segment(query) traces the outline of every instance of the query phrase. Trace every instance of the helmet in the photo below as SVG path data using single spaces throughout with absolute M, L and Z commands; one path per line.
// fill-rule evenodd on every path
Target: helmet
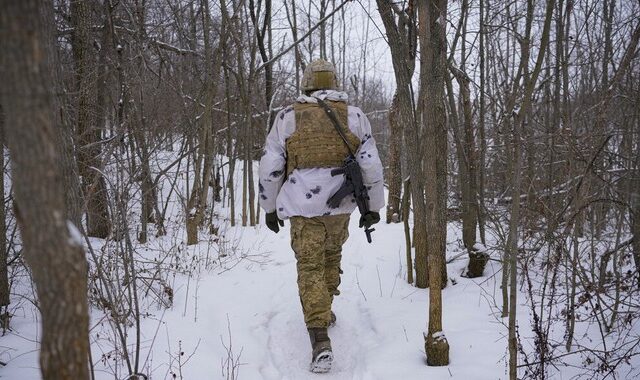
M 338 85 L 336 73 L 334 65 L 332 63 L 322 59 L 318 59 L 309 63 L 305 68 L 302 79 L 302 88 L 304 92 L 323 89 L 337 89 Z

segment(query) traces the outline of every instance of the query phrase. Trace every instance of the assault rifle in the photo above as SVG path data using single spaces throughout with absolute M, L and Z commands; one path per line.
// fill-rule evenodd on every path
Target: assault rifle
M 331 208 L 338 208 L 342 200 L 351 193 L 354 197 L 360 213 L 363 216 L 370 212 L 369 205 L 369 198 L 367 188 L 364 184 L 360 166 L 356 160 L 355 156 L 343 133 L 339 123 L 332 109 L 321 99 L 317 99 L 318 103 L 324 110 L 327 115 L 331 120 L 333 125 L 347 147 L 349 154 L 345 159 L 342 167 L 331 170 L 331 176 L 345 174 L 345 180 L 340 188 L 327 201 L 327 205 Z M 365 232 L 368 243 L 372 242 L 371 234 L 375 229 L 365 226 Z
M 370 211 L 368 203 L 369 198 L 366 186 L 363 183 L 362 175 L 360 167 L 354 157 L 350 155 L 346 158 L 342 167 L 331 170 L 331 176 L 345 174 L 345 180 L 341 187 L 328 199 L 327 204 L 332 208 L 338 208 L 343 198 L 350 194 L 354 196 L 358 208 L 361 215 L 366 215 Z M 372 242 L 371 234 L 375 229 L 365 227 L 365 231 L 368 243 Z

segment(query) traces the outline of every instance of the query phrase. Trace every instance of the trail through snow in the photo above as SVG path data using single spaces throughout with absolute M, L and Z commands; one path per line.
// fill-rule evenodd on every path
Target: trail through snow
M 219 274 L 205 275 L 197 284 L 197 295 L 186 297 L 184 289 L 179 288 L 174 309 L 165 314 L 168 343 L 180 340 L 186 354 L 196 351 L 181 371 L 185 379 L 212 379 L 221 377 L 222 360 L 228 357 L 225 347 L 231 345 L 233 357 L 239 356 L 238 379 L 452 379 L 505 379 L 503 327 L 492 313 L 489 302 L 497 288 L 492 266 L 488 266 L 489 277 L 473 280 L 459 277 L 466 263 L 466 259 L 449 264 L 449 275 L 458 283 L 444 290 L 444 329 L 451 346 L 451 366 L 438 368 L 426 367 L 422 335 L 427 322 L 428 292 L 406 284 L 406 265 L 402 225 L 378 225 L 374 234 L 374 244 L 368 244 L 362 231 L 357 228 L 357 216 L 352 216 L 350 227 L 350 236 L 343 250 L 341 294 L 334 301 L 334 310 L 338 317 L 337 323 L 330 331 L 335 357 L 332 371 L 327 374 L 313 374 L 308 371 L 311 351 L 297 292 L 295 259 L 290 247 L 288 226 L 275 235 L 263 226 L 252 228 L 236 228 L 228 231 L 242 234 L 242 246 L 249 252 L 265 256 L 244 260 L 232 270 Z M 154 345 L 154 362 L 162 363 L 162 353 L 176 350 Z M 452 227 L 449 232 L 450 249 L 458 247 L 458 230 Z M 183 302 L 187 302 L 187 314 L 183 315 Z M 157 368 L 156 375 L 161 378 L 162 368 Z

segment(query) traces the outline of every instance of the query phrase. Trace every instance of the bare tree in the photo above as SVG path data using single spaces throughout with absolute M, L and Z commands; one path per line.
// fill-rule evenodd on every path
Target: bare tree
M 447 156 L 447 128 L 444 104 L 444 77 L 446 73 L 446 32 L 447 0 L 431 0 L 419 3 L 418 10 L 421 59 L 420 94 L 419 101 L 423 108 L 421 122 L 425 132 L 425 151 L 432 153 L 425 157 L 424 179 L 426 196 L 426 222 L 430 237 L 427 241 L 427 248 L 429 263 L 429 315 L 428 330 L 425 339 L 425 349 L 428 365 L 435 366 L 449 365 L 449 345 L 442 328 L 442 294 L 443 280 L 446 281 L 445 255 L 446 251 L 446 230 L 447 170 L 446 166 Z
M 407 147 L 409 165 L 408 169 L 411 179 L 411 193 L 414 212 L 414 224 L 413 229 L 415 254 L 416 287 L 423 288 L 429 287 L 429 277 L 427 251 L 427 230 L 426 219 L 427 211 L 425 201 L 422 150 L 419 145 L 422 133 L 416 114 L 416 108 L 414 102 L 414 94 L 411 79 L 415 62 L 411 57 L 411 48 L 410 41 L 403 38 L 395 18 L 397 16 L 405 25 L 409 22 L 415 22 L 415 18 L 410 18 L 416 12 L 412 2 L 406 13 L 397 10 L 391 2 L 383 0 L 377 0 L 378 7 L 386 32 L 392 58 L 397 86 L 396 94 L 398 103 L 398 115 L 403 127 L 404 141 Z
M 0 75 L 3 85 L 0 101 L 6 106 L 6 135 L 13 165 L 15 193 L 15 212 L 21 229 L 26 259 L 31 268 L 38 296 L 43 328 L 40 358 L 43 379 L 85 379 L 89 378 L 88 348 L 87 264 L 77 228 L 68 221 L 65 208 L 63 175 L 57 163 L 61 154 L 53 136 L 57 133 L 56 125 L 58 108 L 56 94 L 51 92 L 55 85 L 56 55 L 54 51 L 53 9 L 52 2 L 30 0 L 21 2 L 3 1 L 0 5 L 4 11 L 0 15 L 0 63 L 3 68 Z
M 204 221 L 208 199 L 211 176 L 216 149 L 215 136 L 216 132 L 213 116 L 213 107 L 217 86 L 217 79 L 221 65 L 221 60 L 218 53 L 220 47 L 220 43 L 214 48 L 212 41 L 212 25 L 210 9 L 208 1 L 201 1 L 201 8 L 204 42 L 205 69 L 204 108 L 203 120 L 199 122 L 197 157 L 195 161 L 195 176 L 193 186 L 187 207 L 188 215 L 186 224 L 187 230 L 187 244 L 196 244 L 198 240 L 198 229 Z M 224 30 L 226 24 L 221 26 Z
M 554 0 L 546 3 L 544 24 L 540 44 L 540 49 L 536 58 L 534 70 L 529 74 L 527 69 L 531 52 L 531 32 L 534 14 L 534 7 L 532 3 L 528 4 L 526 14 L 525 37 L 521 41 L 521 53 L 519 71 L 524 77 L 524 87 L 521 101 L 518 106 L 514 101 L 510 106 L 511 114 L 515 116 L 513 121 L 512 150 L 508 155 L 512 162 L 512 204 L 510 212 L 508 239 L 506 243 L 506 248 L 508 255 L 510 274 L 509 303 L 509 377 L 513 380 L 517 380 L 517 352 L 518 346 L 516 332 L 517 270 L 518 238 L 518 228 L 520 221 L 521 168 L 522 162 L 522 128 L 531 108 L 532 95 L 541 70 L 545 55 L 549 42 L 550 27 L 554 9 Z M 517 113 L 513 111 L 518 107 Z M 516 81 L 513 86 L 518 86 Z
M 388 158 L 389 164 L 386 172 L 386 176 L 389 188 L 386 211 L 386 223 L 396 223 L 400 221 L 400 212 L 401 214 L 400 204 L 402 184 L 401 150 L 402 144 L 402 126 L 400 123 L 398 111 L 398 97 L 394 96 L 391 107 L 389 109 L 388 118 L 390 141 Z
M 0 103 L 0 200 L 1 198 L 0 207 L 0 310 L 10 304 L 10 290 L 8 276 L 8 268 L 7 257 L 8 259 L 6 240 L 6 219 L 5 210 L 4 173 L 5 161 L 4 156 L 5 136 L 4 113 L 2 105 Z
M 96 109 L 98 81 L 92 35 L 92 18 L 89 3 L 85 1 L 72 0 L 70 5 L 71 13 L 71 21 L 74 27 L 72 39 L 74 57 L 76 68 L 76 86 L 78 93 L 76 111 L 76 133 L 78 137 L 78 161 L 86 207 L 87 217 L 87 233 L 91 236 L 103 238 L 108 236 L 111 229 L 108 208 L 106 182 L 100 170 L 102 166 L 101 161 L 101 120 L 96 119 Z

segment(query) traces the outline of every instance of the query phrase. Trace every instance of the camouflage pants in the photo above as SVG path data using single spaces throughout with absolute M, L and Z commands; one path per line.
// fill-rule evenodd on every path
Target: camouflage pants
M 307 328 L 322 327 L 327 327 L 330 321 L 331 305 L 334 296 L 339 294 L 338 289 L 341 271 L 340 266 L 342 246 L 348 237 L 349 214 L 341 215 L 324 216 L 309 218 L 296 216 L 291 218 L 291 243 L 297 261 L 298 287 L 305 321 Z

